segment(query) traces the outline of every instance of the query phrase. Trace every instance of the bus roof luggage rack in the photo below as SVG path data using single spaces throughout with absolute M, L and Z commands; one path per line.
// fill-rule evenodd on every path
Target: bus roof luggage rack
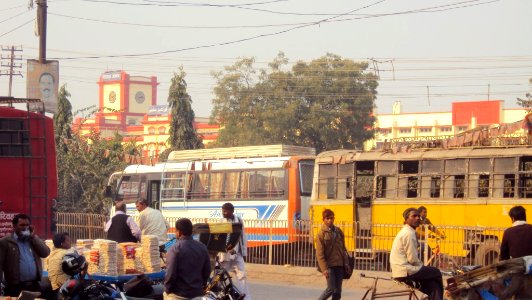
M 187 150 L 172 151 L 168 158 L 168 162 L 185 161 L 190 160 L 228 159 L 237 158 L 264 157 L 297 156 L 314 156 L 316 153 L 314 148 L 309 147 L 286 145 L 280 144 L 278 145 L 271 145 L 249 146 L 222 148 Z

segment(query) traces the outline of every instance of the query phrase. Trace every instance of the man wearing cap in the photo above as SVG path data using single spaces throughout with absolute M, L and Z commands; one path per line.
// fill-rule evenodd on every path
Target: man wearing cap
M 408 208 L 403 212 L 404 224 L 405 224 L 394 239 L 390 255 L 390 263 L 392 270 L 392 277 L 399 281 L 406 280 L 411 280 L 420 284 L 419 290 L 428 296 L 430 300 L 443 300 L 443 284 L 441 272 L 437 268 L 429 266 L 423 266 L 419 258 L 417 249 L 418 243 L 415 229 L 420 225 L 420 214 L 416 208 Z

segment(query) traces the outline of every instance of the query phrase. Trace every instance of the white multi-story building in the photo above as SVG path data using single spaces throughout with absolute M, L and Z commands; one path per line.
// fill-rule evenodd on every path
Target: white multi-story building
M 375 124 L 375 138 L 365 143 L 365 150 L 379 148 L 386 142 L 401 139 L 407 140 L 412 139 L 420 139 L 434 137 L 452 136 L 468 130 L 480 127 L 489 127 L 497 125 L 513 123 L 524 119 L 526 112 L 523 108 L 504 109 L 504 100 L 484 100 L 480 101 L 453 102 L 451 111 L 439 112 L 419 112 L 403 113 L 401 110 L 401 102 L 395 102 L 391 114 L 376 114 L 377 120 Z

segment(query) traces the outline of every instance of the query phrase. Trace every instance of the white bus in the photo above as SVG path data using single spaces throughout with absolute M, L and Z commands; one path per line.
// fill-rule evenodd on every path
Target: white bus
M 223 203 L 230 202 L 234 205 L 236 214 L 252 225 L 262 221 L 263 226 L 275 227 L 275 243 L 286 243 L 298 235 L 289 231 L 301 229 L 293 223 L 302 220 L 308 220 L 315 152 L 314 148 L 282 145 L 222 148 L 176 151 L 171 153 L 167 162 L 152 166 L 132 165 L 113 175 L 117 183 L 114 189 L 113 197 L 114 201 L 126 201 L 128 205 L 128 213 L 134 213 L 136 199 L 145 198 L 151 207 L 161 210 L 165 218 L 176 218 L 185 217 L 193 219 L 202 219 L 221 218 L 221 207 Z M 247 226 L 248 241 L 251 247 L 271 242 L 271 237 L 264 235 L 264 229 L 255 229 L 251 226 Z

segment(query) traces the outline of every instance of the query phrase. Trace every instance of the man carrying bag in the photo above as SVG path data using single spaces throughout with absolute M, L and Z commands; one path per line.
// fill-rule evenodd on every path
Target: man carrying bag
M 323 220 L 323 224 L 320 231 L 317 236 L 316 241 L 316 252 L 318 267 L 327 280 L 327 287 L 317 300 L 325 300 L 332 296 L 332 300 L 337 300 L 341 299 L 342 281 L 344 278 L 349 279 L 352 273 L 352 268 L 350 264 L 350 257 L 345 249 L 344 235 L 340 228 L 334 226 L 334 212 L 329 209 L 325 209 L 322 214 Z

